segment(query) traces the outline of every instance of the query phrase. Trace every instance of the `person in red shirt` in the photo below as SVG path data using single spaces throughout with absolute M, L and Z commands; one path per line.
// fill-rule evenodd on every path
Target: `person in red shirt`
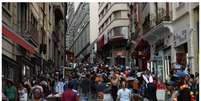
M 61 97 L 61 101 L 79 101 L 79 97 L 78 93 L 74 90 L 73 91 L 73 86 L 71 82 L 70 83 L 69 81 L 67 90 L 63 93 L 62 93 Z

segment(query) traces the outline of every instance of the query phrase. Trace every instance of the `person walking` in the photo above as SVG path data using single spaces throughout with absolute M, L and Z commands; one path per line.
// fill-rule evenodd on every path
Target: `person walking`
M 111 83 L 107 83 L 105 87 L 104 86 L 103 94 L 104 92 L 103 101 L 113 101 L 113 99 L 111 95 Z
M 74 79 L 71 80 L 73 87 L 73 89 L 77 90 L 78 86 L 78 82 L 76 77 L 75 74 L 72 78 Z
M 120 101 L 131 101 L 132 95 L 131 96 L 131 91 L 127 88 L 126 87 L 126 82 L 124 81 L 122 81 L 122 88 L 118 90 L 117 95 L 117 100 Z
M 88 96 L 90 89 L 90 84 L 89 75 L 87 73 L 86 75 L 81 82 L 81 86 L 82 92 L 84 95 L 84 96 Z
M 97 99 L 98 101 L 102 101 L 102 100 L 104 96 L 104 92 L 103 94 L 105 86 L 106 85 L 104 85 L 102 80 L 99 80 L 97 86 L 96 87 L 97 95 Z
M 151 101 L 157 101 L 156 94 L 156 86 L 155 88 L 153 77 L 150 71 L 146 71 L 146 73 L 142 75 L 144 80 L 145 80 L 146 84 L 145 91 L 145 97 L 146 97 Z
M 13 81 L 9 80 L 7 80 L 7 86 L 5 90 L 5 94 L 9 101 L 15 101 L 17 98 L 17 90 L 13 83 Z
M 118 88 L 119 79 L 118 78 L 114 73 L 113 76 L 111 80 L 112 90 L 111 88 L 111 93 L 114 101 L 116 101 Z
M 32 95 L 33 93 L 32 100 L 30 101 L 47 101 L 47 100 L 43 98 L 43 88 L 41 86 L 37 85 L 35 85 L 32 89 Z
M 66 89 L 65 92 L 62 93 L 61 97 L 61 101 L 79 101 L 79 95 L 74 89 L 73 91 L 73 86 L 71 82 L 69 82 L 68 85 L 67 91 Z
M 28 101 L 28 93 L 27 89 L 23 86 L 23 83 L 21 83 L 19 84 L 18 93 L 19 101 Z

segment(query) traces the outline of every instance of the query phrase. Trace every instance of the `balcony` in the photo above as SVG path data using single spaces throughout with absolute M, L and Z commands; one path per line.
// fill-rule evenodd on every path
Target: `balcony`
M 159 8 L 158 11 L 158 19 L 156 21 L 156 25 L 160 24 L 162 21 L 170 21 L 170 15 L 166 13 L 168 12 L 163 8 Z
M 153 28 L 158 25 L 164 22 L 172 21 L 171 20 L 171 16 L 168 11 L 164 9 L 166 8 L 158 8 L 157 13 L 155 12 L 150 12 L 145 18 L 143 25 L 143 33 L 146 34 L 148 33 L 146 32 L 148 32 Z

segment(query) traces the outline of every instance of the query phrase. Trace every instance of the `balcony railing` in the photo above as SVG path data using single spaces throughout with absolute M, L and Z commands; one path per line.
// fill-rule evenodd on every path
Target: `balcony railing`
M 155 26 L 156 26 L 164 21 L 170 21 L 171 19 L 170 15 L 167 15 L 167 13 L 165 9 L 163 8 L 159 8 L 158 10 L 158 14 L 153 14 L 157 12 L 152 13 L 147 15 L 145 18 L 143 25 L 143 33 L 145 33 L 149 31 L 149 30 Z M 156 16 L 157 15 L 159 16 Z
M 170 21 L 170 16 L 168 15 L 166 15 L 166 10 L 163 8 L 159 8 L 158 11 L 158 20 L 156 20 L 156 25 L 160 24 L 162 21 Z

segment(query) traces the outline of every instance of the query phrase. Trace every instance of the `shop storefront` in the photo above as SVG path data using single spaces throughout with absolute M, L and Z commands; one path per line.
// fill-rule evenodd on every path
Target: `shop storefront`
M 3 48 L 2 46 L 3 53 L 2 56 L 2 68 L 4 75 L 3 73 L 4 78 L 13 80 L 14 81 L 18 81 L 18 82 L 24 78 L 31 77 L 31 73 L 32 74 L 34 73 L 32 72 L 34 68 L 33 64 L 35 64 L 31 61 L 31 57 L 29 57 L 35 53 L 35 51 L 32 45 L 31 45 L 24 39 L 18 34 L 11 29 L 11 28 L 4 24 L 2 26 L 2 35 L 3 39 L 2 44 Z
M 20 73 L 15 71 L 18 71 L 18 66 L 17 62 L 11 59 L 5 55 L 2 55 L 2 77 L 5 79 L 10 79 L 15 81 L 19 81 L 21 79 L 15 77 L 19 77 L 19 76 Z
M 150 59 L 150 46 L 148 42 L 142 39 L 135 48 L 135 50 L 133 54 L 134 61 L 135 65 L 135 67 L 139 67 L 137 69 L 143 70 L 141 71 L 147 70 L 147 64 Z
M 119 65 L 125 65 L 126 63 L 127 51 L 123 50 L 118 50 L 120 51 L 114 51 L 113 50 L 112 55 L 114 58 L 114 64 Z
M 171 50 L 172 44 L 174 37 L 172 27 L 172 23 L 170 22 L 162 22 L 156 26 L 151 30 L 144 35 L 144 39 L 149 43 L 151 47 L 150 48 L 150 59 L 147 64 L 147 67 L 150 68 L 151 72 L 153 72 L 157 75 L 159 79 L 164 81 L 168 79 L 170 70 L 171 68 Z

